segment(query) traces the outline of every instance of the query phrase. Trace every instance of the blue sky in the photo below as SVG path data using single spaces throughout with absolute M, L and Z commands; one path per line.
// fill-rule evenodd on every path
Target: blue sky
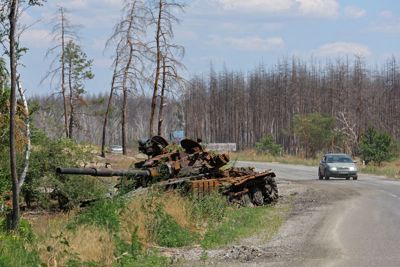
M 212 62 L 215 69 L 221 69 L 224 65 L 229 69 L 247 72 L 263 61 L 266 66 L 274 64 L 280 57 L 296 55 L 304 59 L 315 58 L 324 59 L 357 54 L 365 57 L 370 65 L 380 64 L 391 55 L 400 56 L 400 1 L 387 0 L 257 0 L 187 0 L 185 12 L 179 15 L 182 23 L 175 28 L 175 42 L 184 46 L 186 51 L 183 62 L 186 66 L 185 77 L 208 71 Z M 39 84 L 47 70 L 51 59 L 45 59 L 46 50 L 54 45 L 50 36 L 51 20 L 60 4 L 70 10 L 70 16 L 73 23 L 84 26 L 79 32 L 83 49 L 94 62 L 95 79 L 87 83 L 87 91 L 93 93 L 108 91 L 112 72 L 110 66 L 112 49 L 104 51 L 104 43 L 110 35 L 113 27 L 120 17 L 123 0 L 48 0 L 43 7 L 29 9 L 22 17 L 22 22 L 27 25 L 39 20 L 21 36 L 22 45 L 29 48 L 29 52 L 22 59 L 25 67 L 20 70 L 24 85 L 30 95 L 51 93 L 56 90 L 47 83 Z M 155 34 L 149 31 L 150 37 Z

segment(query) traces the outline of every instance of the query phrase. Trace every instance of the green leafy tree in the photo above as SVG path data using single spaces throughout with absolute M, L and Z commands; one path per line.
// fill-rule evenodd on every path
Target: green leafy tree
M 300 142 L 305 152 L 305 157 L 315 157 L 317 152 L 332 146 L 335 139 L 335 128 L 334 130 L 335 122 L 332 117 L 326 116 L 316 113 L 311 113 L 313 114 L 299 115 L 300 114 L 295 115 L 293 123 L 294 125 L 294 131 Z
M 384 161 L 389 160 L 392 154 L 391 151 L 392 144 L 392 140 L 390 136 L 386 133 L 376 131 L 374 128 L 370 127 L 361 137 L 359 147 L 361 156 L 363 160 L 367 163 L 372 161 L 379 165 Z
M 76 109 L 79 104 L 85 103 L 82 97 L 82 95 L 86 92 L 84 86 L 85 81 L 89 79 L 93 79 L 94 75 L 91 70 L 92 65 L 93 61 L 88 59 L 86 54 L 82 51 L 81 47 L 70 40 L 67 44 L 65 50 L 66 70 L 69 92 L 69 115 L 68 136 L 71 140 L 73 137 L 73 131 L 75 127 L 78 123 L 76 119 Z
M 279 155 L 282 151 L 282 148 L 280 144 L 277 144 L 274 138 L 271 134 L 268 134 L 258 142 L 256 144 L 256 148 L 257 152 L 262 153 L 267 153 L 275 156 Z

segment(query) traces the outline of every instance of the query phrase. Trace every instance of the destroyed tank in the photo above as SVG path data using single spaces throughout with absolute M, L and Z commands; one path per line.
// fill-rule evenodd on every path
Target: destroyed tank
M 229 167 L 229 155 L 221 153 L 220 154 L 204 150 L 200 143 L 189 139 L 184 139 L 180 142 L 180 146 L 176 145 L 169 145 L 167 141 L 160 136 L 155 136 L 148 140 L 139 142 L 139 151 L 147 155 L 148 159 L 134 164 L 134 168 L 127 170 L 118 170 L 87 168 L 57 168 L 57 173 L 62 174 L 73 174 L 99 176 L 120 176 L 120 183 L 117 185 L 120 190 L 127 191 L 134 190 L 141 187 L 147 187 L 151 185 L 158 186 L 165 189 L 174 189 L 179 188 L 198 197 L 203 197 L 211 192 L 216 191 L 226 196 L 230 202 L 245 206 L 252 205 L 261 205 L 273 203 L 278 200 L 278 189 L 274 178 L 276 174 L 270 170 L 261 172 L 257 172 L 252 168 L 243 168 Z

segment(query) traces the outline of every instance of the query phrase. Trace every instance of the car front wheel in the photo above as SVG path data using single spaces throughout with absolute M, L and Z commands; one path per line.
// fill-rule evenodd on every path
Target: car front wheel
M 330 178 L 326 171 L 325 170 L 325 175 L 324 175 L 326 180 L 329 180 Z
M 352 180 L 357 180 L 359 178 L 356 176 L 352 178 L 354 179 Z

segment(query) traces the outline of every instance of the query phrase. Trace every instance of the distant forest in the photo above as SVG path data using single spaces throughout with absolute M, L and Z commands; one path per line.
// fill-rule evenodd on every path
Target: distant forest
M 354 58 L 342 58 L 322 63 L 314 60 L 304 61 L 295 57 L 282 59 L 272 66 L 260 65 L 247 73 L 231 70 L 227 67 L 217 73 L 211 66 L 209 74 L 197 75 L 187 81 L 184 90 L 169 96 L 166 106 L 163 131 L 163 135 L 167 136 L 171 131 L 184 129 L 188 137 L 200 138 L 205 142 L 236 142 L 240 149 L 249 148 L 267 134 L 271 134 L 287 153 L 297 153 L 299 146 L 293 130 L 293 119 L 295 114 L 319 113 L 331 116 L 335 119 L 337 129 L 343 132 L 350 142 L 357 142 L 363 132 L 370 126 L 388 133 L 395 139 L 400 140 L 400 73 L 398 59 L 394 57 L 388 58 L 385 63 L 379 66 L 369 67 L 363 58 L 355 56 Z M 108 96 L 104 95 L 88 95 L 79 103 L 76 136 L 77 141 L 101 144 L 101 129 Z M 44 130 L 49 136 L 58 137 L 63 136 L 61 100 L 59 96 L 45 97 L 31 97 L 31 101 L 38 103 L 38 109 L 34 114 L 35 125 Z M 147 137 L 151 97 L 130 95 L 128 106 L 128 143 L 132 144 L 134 140 Z M 121 142 L 120 129 L 121 96 L 113 99 L 113 109 L 110 116 L 108 144 L 117 144 Z

